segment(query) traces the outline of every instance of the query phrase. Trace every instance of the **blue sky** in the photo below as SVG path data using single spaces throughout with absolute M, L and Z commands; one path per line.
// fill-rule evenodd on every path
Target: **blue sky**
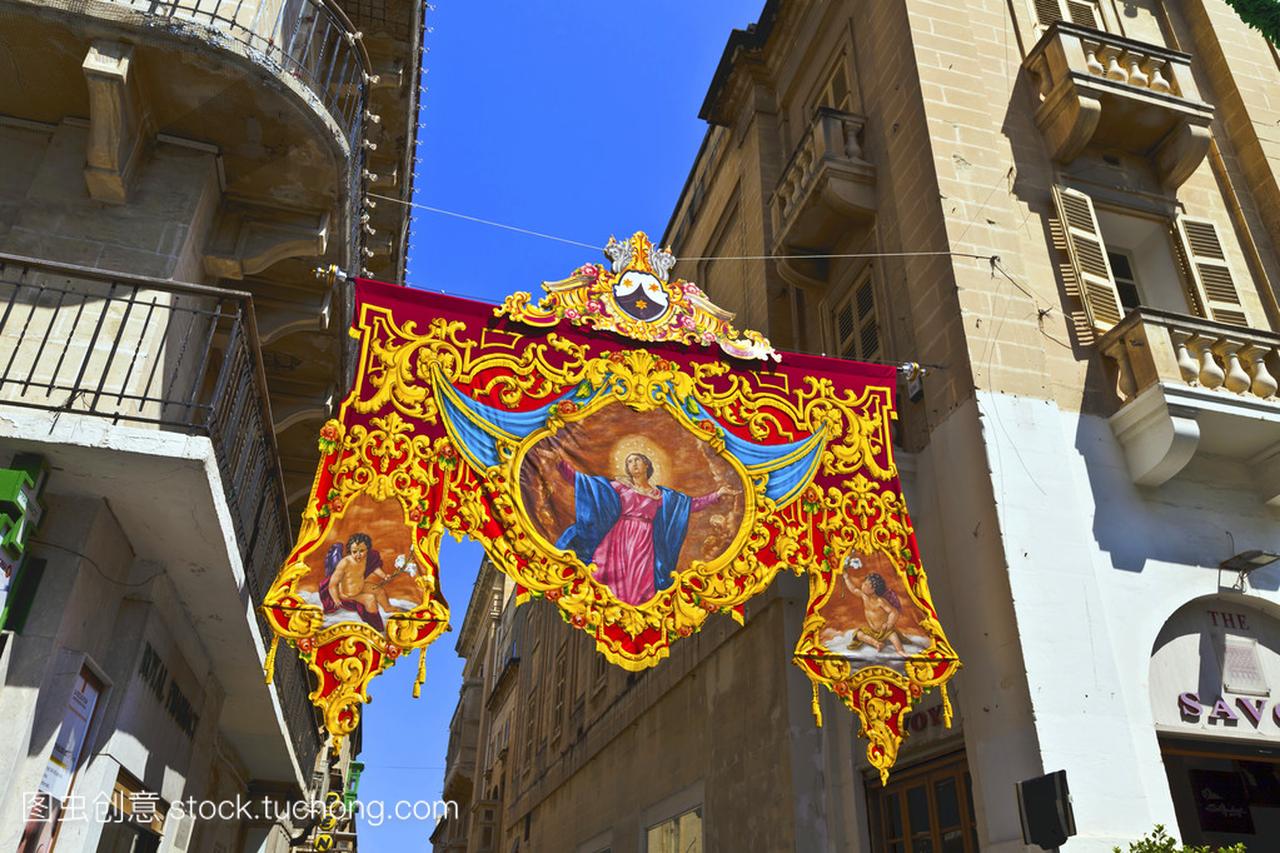
M 730 31 L 755 21 L 764 0 L 715 0 L 711 2 L 560 2 L 486 3 L 473 0 L 434 0 L 437 10 L 428 13 L 426 72 L 414 200 L 420 203 L 597 245 L 640 229 L 660 238 L 706 128 L 696 116 Z M 410 698 L 417 655 L 375 679 L 365 716 L 362 801 L 437 800 L 440 796 L 448 729 L 462 679 L 454 632 L 446 634 L 427 651 L 427 680 L 420 700 Z M 560 279 L 584 262 L 602 260 L 593 251 L 415 210 L 408 277 L 410 285 L 495 301 L 516 290 L 538 291 L 540 281 Z M 460 626 L 482 551 L 473 543 L 456 544 L 447 537 L 441 555 L 442 589 Z M 433 822 L 390 820 L 377 827 L 361 824 L 359 844 L 364 851 L 428 849 Z

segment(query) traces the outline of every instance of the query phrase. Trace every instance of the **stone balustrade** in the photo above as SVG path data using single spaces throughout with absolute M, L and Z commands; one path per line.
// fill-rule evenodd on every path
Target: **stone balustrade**
M 828 248 L 848 232 L 851 221 L 871 222 L 876 208 L 874 167 L 863 157 L 864 117 L 828 108 L 819 108 L 782 172 L 769 202 L 776 250 L 780 253 Z
M 815 183 L 819 171 L 825 162 L 832 160 L 854 163 L 863 163 L 861 137 L 865 119 L 848 113 L 822 108 L 817 113 L 783 172 L 773 197 L 775 227 L 791 215 Z
M 1162 95 L 1201 100 L 1190 70 L 1190 55 L 1116 36 L 1096 30 L 1060 23 L 1049 32 L 1033 54 L 1035 61 L 1028 60 L 1040 86 L 1041 97 L 1047 96 L 1064 72 L 1081 71 L 1116 83 Z M 1066 61 L 1061 63 L 1055 62 L 1056 57 Z
M 1041 102 L 1036 112 L 1036 121 L 1055 160 L 1068 164 L 1091 145 L 1120 150 L 1151 159 L 1165 186 L 1175 189 L 1192 173 L 1207 151 L 1213 108 L 1204 102 L 1194 80 L 1188 54 L 1065 22 L 1058 22 L 1049 27 L 1029 53 L 1024 63 L 1037 85 Z
M 1158 487 L 1177 475 L 1198 455 L 1243 463 L 1242 472 L 1253 479 L 1264 502 L 1280 508 L 1280 396 L 1276 395 L 1280 369 L 1280 334 L 1252 329 L 1141 307 L 1104 335 L 1098 344 L 1114 371 L 1121 406 L 1108 420 L 1123 451 L 1132 481 L 1139 486 Z
M 1081 39 L 1081 45 L 1085 54 L 1085 66 L 1090 74 L 1161 94 L 1179 94 L 1171 81 L 1175 79 L 1175 65 L 1170 59 L 1147 49 L 1137 49 L 1105 40 Z
M 1277 391 L 1280 386 L 1280 335 L 1144 308 L 1132 312 L 1102 339 L 1103 352 L 1116 366 L 1118 395 L 1127 403 L 1156 382 L 1175 382 L 1262 401 L 1280 403 Z

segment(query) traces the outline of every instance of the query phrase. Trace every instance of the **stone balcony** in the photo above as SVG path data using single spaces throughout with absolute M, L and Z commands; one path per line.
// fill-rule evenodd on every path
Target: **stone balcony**
M 1102 338 L 1099 345 L 1114 371 L 1121 407 L 1111 418 L 1112 428 L 1123 448 L 1133 481 L 1138 485 L 1159 486 L 1172 478 L 1198 453 L 1242 461 L 1249 466 L 1264 502 L 1280 506 L 1280 396 L 1277 391 L 1280 368 L 1280 335 L 1147 308 L 1138 308 Z
M 865 121 L 864 117 L 820 107 L 784 169 L 770 200 L 770 209 L 776 254 L 830 248 L 849 228 L 849 220 L 869 221 L 876 213 L 875 167 L 862 158 L 862 143 Z
M 289 552 L 291 536 L 252 299 L 243 292 L 0 255 L 0 442 L 44 454 L 68 493 L 97 497 L 109 502 L 138 557 L 164 567 L 183 605 L 182 617 L 205 647 L 218 650 L 213 672 L 226 695 L 221 736 L 239 752 L 252 774 L 266 780 L 300 780 L 309 776 L 322 744 L 310 699 L 310 677 L 297 655 L 277 655 L 271 687 L 264 684 L 261 667 L 270 632 L 249 602 L 260 602 Z M 283 740 L 265 735 L 276 704 L 293 756 Z
M 1165 188 L 1175 189 L 1194 171 L 1207 152 L 1213 107 L 1202 100 L 1191 72 L 1191 57 L 1187 54 L 1061 21 L 1051 25 L 1023 62 L 1038 84 L 1040 103 L 1034 117 L 1055 161 L 1066 164 L 1077 158 L 1088 145 L 1149 158 Z
M 247 57 L 284 81 L 294 82 L 306 100 L 324 112 L 351 148 L 359 144 L 366 85 L 373 80 L 371 65 L 359 33 L 335 0 L 100 0 L 101 5 L 120 7 L 125 16 L 136 15 L 146 27 L 192 36 Z
M 380 126 L 368 107 L 376 79 L 361 36 L 334 0 L 85 0 L 72 4 L 9 0 L 5 27 L 11 45 L 40 44 L 40 50 L 24 50 L 18 60 L 31 79 L 48 80 L 47 86 L 0 89 L 0 114 L 46 125 L 72 142 L 68 127 L 85 129 L 85 181 L 92 200 L 128 209 L 147 204 L 157 155 L 176 147 L 209 160 L 209 198 L 218 197 L 219 208 L 207 276 L 240 279 L 287 259 L 304 259 L 284 274 L 309 276 L 316 266 L 335 262 L 345 269 L 358 269 L 365 245 L 362 214 L 366 152 L 394 156 L 393 145 L 373 143 L 367 132 Z M 398 232 L 398 218 L 385 232 Z
M 464 802 L 470 798 L 476 776 L 481 704 L 481 681 L 469 678 L 464 683 L 457 705 L 449 726 L 450 735 L 446 753 L 446 770 L 443 789 L 445 798 Z

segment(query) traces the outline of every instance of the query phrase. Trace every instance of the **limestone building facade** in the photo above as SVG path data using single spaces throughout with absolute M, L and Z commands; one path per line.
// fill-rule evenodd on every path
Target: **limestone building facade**
M 275 851 L 312 846 L 317 823 L 280 807 L 345 792 L 359 739 L 330 755 L 307 695 L 310 676 L 291 653 L 275 657 L 271 686 L 263 678 L 270 637 L 255 609 L 287 553 L 314 471 L 314 434 L 353 374 L 347 329 L 352 301 L 342 276 L 316 276 L 319 267 L 401 281 L 408 238 L 408 208 L 416 130 L 424 4 L 407 0 L 8 0 L 0 4 L 0 52 L 6 72 L 0 103 L 0 469 L 29 468 L 42 513 L 18 564 L 7 551 L 0 606 L 0 848 L 66 850 Z M 184 810 L 180 803 L 232 803 L 238 798 L 257 804 L 251 814 Z M 337 826 L 337 848 L 354 848 L 353 827 Z
M 488 640 L 460 644 L 469 672 L 447 776 L 473 809 L 466 825 L 441 827 L 436 851 L 1025 851 L 1015 783 L 1065 769 L 1077 831 L 1063 850 L 1111 851 L 1163 824 L 1188 842 L 1265 846 L 1278 835 L 1280 767 L 1280 562 L 1280 414 L 1277 286 L 1280 282 L 1280 54 L 1219 0 L 887 0 L 880 2 L 768 0 L 756 24 L 731 34 L 701 111 L 709 127 L 664 236 L 682 262 L 674 269 L 781 348 L 925 367 L 919 394 L 903 385 L 896 445 L 926 569 L 949 636 L 966 664 L 955 683 L 957 723 L 948 731 L 935 704 L 919 708 L 887 787 L 869 772 L 852 721 L 827 695 L 822 729 L 813 727 L 807 687 L 790 662 L 806 590 L 783 577 L 738 629 L 727 620 L 675 645 L 670 661 L 636 676 L 609 667 L 542 605 L 513 610 L 488 571 L 467 618 Z M 497 825 L 477 835 L 475 808 Z

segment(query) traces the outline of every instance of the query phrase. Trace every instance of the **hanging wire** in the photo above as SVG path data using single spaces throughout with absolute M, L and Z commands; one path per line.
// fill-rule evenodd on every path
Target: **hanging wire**
M 680 257 L 681 261 L 741 261 L 788 260 L 863 259 L 886 258 L 944 256 L 991 260 L 993 256 L 983 254 L 939 250 L 935 251 L 844 253 L 769 254 L 763 255 L 721 256 L 702 256 Z
M 369 197 L 393 202 L 434 213 L 476 223 L 563 243 L 599 251 L 603 251 L 603 247 L 594 244 L 578 241 L 499 222 L 443 209 L 390 196 L 373 193 L 368 193 Z
M 977 253 L 938 250 L 932 251 L 849 253 L 819 253 L 722 256 L 700 256 L 680 257 L 680 261 L 692 262 L 713 261 L 747 261 L 805 259 L 813 260 L 836 259 L 867 259 L 897 257 L 920 257 L 943 256 L 979 259 L 993 262 L 999 260 L 997 256 Z M 401 204 L 408 207 L 570 245 L 600 251 L 604 250 L 603 246 L 558 236 L 513 225 L 377 193 L 368 193 L 369 197 Z
M 1021 283 L 1005 268 L 999 255 L 945 250 L 924 251 L 739 255 L 731 256 L 699 256 L 683 257 L 678 260 L 690 262 L 735 261 L 862 259 L 930 257 L 949 257 L 984 260 L 990 264 L 992 277 L 998 273 L 1034 303 L 1041 322 L 1053 309 L 1052 305 L 1044 306 L 1035 293 Z M 603 251 L 603 246 L 551 234 L 382 194 L 368 193 L 368 197 L 397 203 L 411 208 L 578 247 Z M 895 366 L 904 371 L 944 367 L 913 362 L 886 362 L 862 359 L 874 363 Z M 439 293 L 471 299 L 475 296 L 438 289 Z M 1065 345 L 1042 329 L 1042 333 L 1060 345 Z M 826 354 L 813 352 L 805 354 Z

